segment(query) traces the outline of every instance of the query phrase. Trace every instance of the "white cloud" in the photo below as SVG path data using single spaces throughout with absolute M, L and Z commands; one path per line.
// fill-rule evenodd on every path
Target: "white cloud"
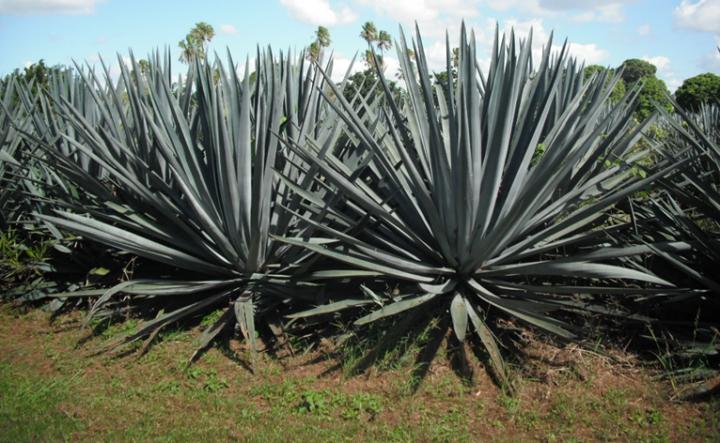
M 505 33 L 509 32 L 510 28 L 514 29 L 517 37 L 525 37 L 532 28 L 533 32 L 533 47 L 532 49 L 533 57 L 537 60 L 541 57 L 543 48 L 546 45 L 549 38 L 549 33 L 544 26 L 542 20 L 538 19 L 533 19 L 525 21 L 520 21 L 511 19 L 505 22 Z M 595 43 L 585 43 L 569 42 L 568 47 L 568 51 L 569 55 L 588 64 L 596 64 L 601 62 L 608 57 L 607 51 L 601 48 Z M 559 52 L 562 46 L 558 43 L 554 43 L 552 49 Z
M 425 56 L 430 70 L 437 71 L 444 70 L 446 67 L 446 45 L 444 40 L 437 40 L 431 45 L 425 47 Z M 456 42 L 451 41 L 451 45 L 456 45 Z
M 527 15 L 547 15 L 552 13 L 551 11 L 541 6 L 538 0 L 484 0 L 485 4 L 492 9 L 498 11 L 518 10 Z
M 429 46 L 433 39 L 440 39 L 444 41 L 446 29 L 450 37 L 451 42 L 457 41 L 460 30 L 461 19 L 467 20 L 476 17 L 479 13 L 478 8 L 481 0 L 354 0 L 359 4 L 369 7 L 377 14 L 387 17 L 401 24 L 408 38 L 414 34 L 415 23 L 417 23 L 421 31 L 424 43 Z M 494 20 L 491 25 L 494 28 Z
M 255 60 L 256 62 L 255 56 L 251 58 L 247 57 L 243 59 L 236 61 L 236 72 L 241 80 L 245 75 L 245 69 L 247 64 L 249 71 L 252 72 L 255 68 Z
M 395 20 L 408 24 L 416 21 L 421 22 L 429 22 L 437 19 L 442 16 L 446 16 L 468 18 L 477 16 L 479 0 L 356 0 L 360 4 L 372 7 L 378 13 L 389 17 Z
M 637 28 L 637 33 L 642 36 L 645 36 L 650 34 L 652 30 L 651 26 L 648 24 L 643 24 Z
M 410 0 L 359 0 L 358 3 L 372 7 L 378 13 L 389 17 L 394 20 L 406 23 L 411 23 L 416 20 L 422 22 L 436 19 L 440 13 L 438 9 L 431 7 L 422 0 L 418 1 Z
M 0 14 L 7 15 L 83 15 L 94 14 L 96 5 L 100 2 L 94 0 L 0 0 Z
M 665 56 L 655 56 L 653 57 L 645 56 L 641 59 L 652 64 L 657 68 L 658 72 L 665 71 L 669 70 L 670 59 Z
M 513 10 L 526 16 L 554 16 L 571 14 L 570 17 L 573 21 L 582 22 L 598 21 L 605 22 L 619 22 L 624 20 L 623 6 L 636 0 L 519 0 L 485 0 L 485 4 L 492 9 L 499 11 Z
M 712 52 L 708 53 L 701 58 L 698 64 L 703 70 L 716 72 L 720 72 L 720 52 L 717 48 L 713 48 Z M 720 47 L 720 36 L 715 38 L 716 47 Z
M 132 63 L 130 57 L 126 56 L 119 56 L 113 61 L 111 61 L 108 70 L 111 78 L 113 82 L 117 82 L 121 74 L 121 68 L 120 63 L 122 63 L 127 69 L 131 69 Z M 108 64 L 108 59 L 104 61 Z
M 586 65 L 593 64 L 599 64 L 607 58 L 608 54 L 606 50 L 599 48 L 596 44 L 592 43 L 588 44 L 570 43 L 568 51 L 570 55 L 581 61 L 584 61 Z
M 367 68 L 367 64 L 358 56 L 350 68 L 350 65 L 353 59 L 340 55 L 333 55 L 333 65 L 331 77 L 333 81 L 338 82 L 342 80 L 349 68 L 350 70 L 350 75 L 362 71 Z M 397 74 L 400 70 L 400 65 L 398 59 L 386 53 L 384 57 L 385 67 L 384 75 L 386 79 L 393 80 L 397 80 Z
M 281 4 L 287 8 L 294 17 L 301 21 L 314 25 L 329 26 L 347 24 L 356 20 L 357 16 L 350 8 L 343 6 L 339 10 L 333 9 L 328 0 L 280 0 Z
M 675 77 L 668 77 L 670 78 L 665 78 L 664 80 L 668 89 L 671 94 L 673 93 L 682 85 L 683 81 L 678 79 Z
M 335 55 L 333 58 L 333 68 L 331 77 L 333 81 L 338 82 L 342 80 L 350 66 L 352 62 L 352 59 L 341 55 Z M 363 63 L 358 56 L 355 60 L 350 71 L 350 75 L 363 70 Z
M 397 78 L 397 75 L 400 70 L 400 65 L 398 59 L 385 54 L 384 59 L 385 67 L 384 74 L 386 79 L 393 79 Z
M 610 0 L 612 1 L 604 0 L 539 0 L 539 3 L 542 7 L 553 10 L 584 9 L 599 8 L 604 6 L 625 4 L 634 2 L 636 0 Z
M 531 49 L 533 60 L 538 60 L 541 58 L 544 46 L 548 43 L 549 33 L 545 28 L 541 19 L 532 19 L 521 21 L 514 19 L 509 19 L 505 21 L 502 31 L 509 36 L 510 30 L 514 30 L 516 38 L 521 39 L 527 38 L 532 29 L 533 34 L 532 49 Z M 486 53 L 490 53 L 489 49 L 492 44 L 492 37 L 487 43 L 488 49 Z M 554 49 L 559 49 L 556 44 Z
M 422 33 L 426 57 L 430 71 L 437 71 L 446 69 L 446 54 L 445 29 L 448 29 L 449 40 L 451 48 L 457 46 L 460 30 L 459 21 L 442 15 L 434 26 L 420 23 L 420 28 Z M 522 20 L 512 18 L 500 23 L 500 30 L 508 34 L 512 28 L 515 32 L 516 38 L 523 39 L 527 37 L 531 29 L 533 30 L 533 42 L 532 53 L 535 60 L 539 60 L 542 54 L 543 47 L 547 44 L 550 33 L 545 27 L 542 18 Z M 493 41 L 496 21 L 493 17 L 468 23 L 468 36 L 473 32 L 476 41 L 478 62 L 482 70 L 486 71 L 489 66 L 489 57 Z M 609 55 L 606 50 L 591 42 L 570 42 L 568 50 L 571 56 L 583 61 L 587 64 L 600 63 L 606 60 Z M 336 71 L 345 71 L 350 60 L 336 57 Z M 552 50 L 558 52 L 561 48 L 562 41 L 558 40 L 557 35 Z M 394 59 L 387 61 L 389 71 L 393 71 Z M 407 30 L 406 36 L 409 41 L 413 30 Z M 335 73 L 341 78 L 342 73 Z M 395 19 L 401 19 L 399 14 Z M 366 2 L 371 0 L 359 0 Z
M 699 0 L 695 1 L 689 0 L 683 0 L 675 9 L 673 13 L 675 22 L 678 26 L 698 31 L 703 31 L 715 33 L 720 33 L 720 0 Z
M 675 91 L 682 83 L 682 82 L 672 68 L 670 59 L 666 56 L 658 55 L 660 56 L 643 56 L 642 60 L 646 61 L 657 67 L 657 77 L 663 80 L 671 93 Z
M 221 24 L 220 27 L 220 31 L 224 34 L 232 35 L 237 33 L 237 28 L 234 26 L 230 24 Z
M 622 9 L 622 5 L 617 3 L 610 3 L 610 4 L 598 6 L 594 9 L 588 11 L 574 16 L 572 19 L 578 22 L 590 22 L 594 21 L 607 22 L 620 22 L 624 20 L 624 15 Z

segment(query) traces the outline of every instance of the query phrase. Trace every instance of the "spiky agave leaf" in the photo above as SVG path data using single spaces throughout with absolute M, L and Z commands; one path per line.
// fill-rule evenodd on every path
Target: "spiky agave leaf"
M 84 80 L 98 107 L 100 121 L 90 121 L 72 102 L 62 97 L 53 100 L 52 125 L 64 129 L 59 136 L 71 148 L 66 151 L 44 142 L 45 152 L 51 157 L 59 172 L 91 197 L 82 208 L 73 202 L 58 201 L 55 215 L 38 214 L 38 218 L 114 248 L 183 270 L 188 280 L 167 282 L 160 278 L 125 282 L 104 292 L 91 311 L 90 317 L 110 309 L 114 295 L 123 292 L 134 299 L 170 296 L 188 301 L 140 327 L 138 332 L 126 338 L 125 342 L 147 337 L 164 326 L 212 308 L 224 307 L 227 313 L 221 317 L 222 324 L 213 325 L 204 336 L 200 347 L 206 346 L 225 328 L 237 322 L 248 340 L 255 341 L 253 316 L 271 310 L 286 299 L 300 297 L 302 287 L 313 286 L 293 278 L 309 253 L 276 241 L 270 235 L 295 236 L 296 228 L 292 218 L 278 211 L 282 206 L 304 212 L 286 185 L 275 178 L 275 169 L 282 170 L 290 158 L 281 155 L 278 136 L 294 139 L 303 134 L 333 127 L 333 116 L 326 117 L 317 92 L 323 78 L 289 56 L 274 58 L 271 52 L 258 52 L 254 68 L 246 62 L 243 76 L 229 57 L 227 71 L 218 60 L 213 66 L 203 60 L 195 60 L 184 84 L 172 84 L 157 62 L 142 76 L 133 58 L 131 71 L 122 61 L 119 84 L 100 94 L 102 82 L 91 73 Z M 85 157 L 102 169 L 104 177 L 97 177 L 81 162 Z M 53 133 L 40 135 L 39 141 L 53 139 Z M 113 83 L 106 69 L 105 85 Z
M 663 118 L 658 136 L 647 138 L 664 159 L 674 162 L 686 161 L 686 165 L 678 174 L 659 181 L 663 189 L 637 209 L 637 236 L 646 242 L 671 241 L 688 243 L 692 248 L 682 251 L 654 251 L 661 259 L 655 263 L 657 273 L 672 281 L 694 288 L 692 292 L 668 298 L 654 307 L 663 319 L 663 332 L 670 331 L 663 339 L 673 357 L 679 357 L 685 364 L 693 359 L 720 353 L 720 318 L 717 314 L 719 306 L 720 280 L 717 276 L 717 270 L 720 266 L 720 107 L 715 104 L 704 105 L 697 113 L 690 113 L 675 104 L 678 113 L 671 115 L 662 108 Z
M 30 215 L 34 211 L 40 211 L 43 207 L 43 200 L 46 196 L 46 190 L 55 187 L 57 183 L 39 158 L 41 154 L 24 136 L 33 131 L 34 107 L 27 105 L 27 101 L 33 101 L 28 95 L 33 86 L 14 76 L 10 76 L 0 85 L 0 226 L 3 230 L 22 225 L 25 236 L 36 233 L 38 238 L 47 234 L 43 229 L 36 229 L 36 220 Z M 55 238 L 61 238 L 60 234 L 52 225 L 46 227 Z
M 32 86 L 26 84 L 15 76 L 9 76 L 6 80 L 0 83 L 0 216 L 0 227 L 7 229 L 12 225 L 29 223 L 31 219 L 27 216 L 31 211 L 37 209 L 38 203 L 31 198 L 42 194 L 38 183 L 42 178 L 42 165 L 36 158 L 36 154 L 22 135 L 32 129 L 32 113 L 23 104 L 21 98 L 24 91 Z
M 604 78 L 593 79 L 575 90 L 561 89 L 582 73 L 567 58 L 567 46 L 554 56 L 549 41 L 535 70 L 531 61 L 531 37 L 518 43 L 513 36 L 496 38 L 487 75 L 480 75 L 473 35 L 469 37 L 462 26 L 456 86 L 433 84 L 419 32 L 413 43 L 416 65 L 411 64 L 404 35 L 396 46 L 403 77 L 406 81 L 407 99 L 403 102 L 391 95 L 379 68 L 378 73 L 386 93 L 387 108 L 369 105 L 356 109 L 338 94 L 328 98 L 358 142 L 356 155 L 364 160 L 351 168 L 331 153 L 321 154 L 312 139 L 291 145 L 294 153 L 319 170 L 315 183 L 325 184 L 302 194 L 306 204 L 331 213 L 342 222 L 305 220 L 324 235 L 338 239 L 339 245 L 322 245 L 290 239 L 283 240 L 354 267 L 383 275 L 388 283 L 406 282 L 407 294 L 385 298 L 383 306 L 358 319 L 355 324 L 365 324 L 382 318 L 424 310 L 437 313 L 449 312 L 457 339 L 464 339 L 470 326 L 479 336 L 499 377 L 505 375 L 496 340 L 485 322 L 489 311 L 500 312 L 567 339 L 578 336 L 576 328 L 551 313 L 564 310 L 597 313 L 618 313 L 594 298 L 593 294 L 617 294 L 626 299 L 643 292 L 639 286 L 672 287 L 668 282 L 635 265 L 632 258 L 651 251 L 650 246 L 615 244 L 607 209 L 668 171 L 640 179 L 634 178 L 626 161 L 644 154 L 631 151 L 644 126 L 631 126 L 637 90 L 612 108 L 607 100 L 617 77 L 606 87 Z M 688 247 L 683 242 L 656 245 L 662 249 Z M 450 47 L 447 43 L 447 75 L 451 76 Z M 339 310 L 356 303 L 335 302 Z M 536 155 L 538 145 L 544 145 L 544 154 Z
M 20 216 L 24 200 L 22 196 L 23 169 L 20 156 L 22 152 L 22 139 L 12 121 L 25 120 L 23 110 L 16 97 L 16 81 L 12 78 L 0 83 L 0 125 L 0 229 L 7 230 L 12 222 L 16 222 Z M 22 126 L 27 123 L 18 123 Z
M 660 181 L 664 191 L 647 205 L 640 209 L 646 228 L 643 233 L 648 239 L 668 239 L 686 241 L 692 245 L 691 254 L 695 254 L 694 259 L 678 254 L 661 253 L 661 255 L 694 280 L 715 293 L 720 293 L 720 286 L 713 272 L 720 263 L 718 249 L 720 243 L 720 107 L 713 104 L 705 105 L 696 113 L 689 113 L 675 104 L 679 113 L 673 116 L 663 110 L 662 133 L 659 138 L 648 138 L 655 148 L 667 161 L 677 162 L 685 160 L 687 164 L 678 174 Z

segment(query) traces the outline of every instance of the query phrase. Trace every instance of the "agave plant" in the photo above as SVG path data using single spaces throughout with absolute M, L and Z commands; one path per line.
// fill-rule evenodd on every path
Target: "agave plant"
M 57 295 L 64 297 L 99 296 L 87 318 L 111 315 L 118 306 L 114 301 L 116 294 L 123 293 L 138 301 L 155 299 L 163 310 L 124 339 L 123 344 L 154 335 L 167 325 L 220 308 L 224 313 L 202 336 L 200 350 L 210 344 L 217 335 L 236 323 L 255 348 L 255 317 L 302 296 L 302 287 L 312 287 L 294 278 L 309 255 L 306 251 L 274 240 L 272 236 L 295 236 L 295 217 L 279 211 L 282 206 L 301 212 L 300 200 L 291 195 L 288 187 L 275 178 L 275 170 L 289 169 L 290 159 L 280 153 L 279 136 L 291 140 L 311 134 L 318 138 L 323 127 L 328 137 L 339 132 L 324 112 L 318 91 L 324 79 L 304 64 L 302 55 L 296 65 L 289 56 L 274 58 L 271 52 L 258 52 L 253 71 L 247 62 L 242 76 L 229 56 L 227 71 L 219 61 L 213 65 L 196 59 L 184 80 L 173 85 L 168 66 L 162 67 L 156 60 L 142 73 L 133 57 L 130 68 L 121 62 L 121 74 L 116 86 L 107 71 L 103 82 L 93 73 L 84 74 L 84 88 L 94 101 L 91 119 L 76 103 L 62 96 L 50 97 L 55 112 L 46 115 L 50 125 L 37 124 L 39 135 L 33 140 L 45 147 L 51 167 L 88 196 L 82 205 L 66 200 L 55 200 L 55 215 L 36 214 L 38 218 L 92 240 L 170 267 L 169 275 L 125 281 L 107 290 L 89 290 Z
M 717 373 L 717 357 L 720 353 L 720 319 L 717 315 L 720 284 L 716 274 L 720 261 L 720 168 L 720 109 L 715 105 L 703 106 L 697 113 L 691 114 L 676 105 L 677 115 L 671 115 L 663 110 L 661 136 L 648 138 L 662 157 L 674 162 L 686 161 L 685 166 L 676 175 L 659 181 L 662 188 L 643 205 L 636 207 L 637 237 L 648 244 L 670 241 L 687 243 L 689 248 L 682 251 L 654 251 L 659 258 L 653 265 L 657 273 L 674 282 L 694 289 L 686 293 L 670 297 L 652 307 L 662 321 L 657 335 L 649 338 L 666 346 L 661 350 L 669 361 L 683 365 L 673 373 L 680 378 L 712 375 Z M 701 370 L 692 367 L 701 361 Z
M 654 142 L 655 148 L 668 160 L 678 162 L 685 158 L 690 161 L 679 173 L 670 178 L 661 180 L 664 192 L 646 207 L 645 221 L 651 226 L 645 233 L 649 239 L 672 239 L 686 241 L 693 246 L 690 257 L 659 251 L 660 255 L 697 283 L 716 294 L 720 292 L 720 285 L 714 275 L 714 271 L 720 263 L 718 248 L 720 244 L 720 173 L 720 108 L 716 105 L 704 105 L 696 114 L 689 114 L 676 105 L 678 114 L 674 116 L 664 113 L 664 136 Z
M 404 102 L 391 95 L 381 68 L 377 70 L 386 94 L 387 107 L 351 105 L 337 92 L 327 99 L 343 119 L 356 144 L 355 157 L 362 160 L 350 165 L 310 139 L 288 144 L 304 163 L 297 163 L 301 174 L 314 174 L 315 186 L 293 188 L 315 212 L 330 214 L 322 223 L 302 216 L 306 224 L 338 242 L 327 244 L 286 238 L 282 241 L 333 259 L 399 290 L 384 294 L 366 286 L 362 296 L 347 296 L 290 317 L 300 318 L 360 308 L 364 314 L 353 322 L 360 326 L 394 315 L 402 318 L 390 336 L 398 337 L 422 320 L 438 315 L 449 319 L 456 338 L 462 342 L 474 330 L 488 354 L 493 372 L 504 381 L 506 373 L 498 342 L 488 323 L 496 312 L 566 338 L 577 338 L 582 331 L 558 313 L 571 312 L 629 315 L 610 306 L 606 296 L 628 301 L 639 295 L 648 296 L 673 285 L 640 266 L 633 258 L 651 252 L 651 245 L 618 244 L 612 233 L 629 225 L 611 214 L 616 203 L 669 172 L 664 169 L 642 179 L 632 174 L 631 163 L 647 154 L 634 148 L 646 124 L 632 125 L 638 90 L 611 107 L 608 98 L 618 77 L 607 83 L 605 77 L 597 77 L 575 88 L 567 88 L 580 73 L 564 45 L 559 53 L 553 53 L 551 36 L 535 69 L 531 57 L 532 35 L 519 42 L 512 33 L 507 37 L 496 34 L 489 70 L 484 75 L 478 67 L 475 39 L 462 26 L 456 84 L 434 85 L 419 32 L 411 47 L 417 62 L 412 64 L 404 34 L 395 45 L 408 97 Z M 667 250 L 688 248 L 683 242 L 661 242 L 652 247 Z M 447 43 L 447 78 L 451 78 L 451 48 Z M 338 269 L 323 271 L 328 275 L 349 275 Z
M 10 224 L 18 219 L 20 211 L 19 207 L 22 202 L 22 198 L 18 198 L 20 191 L 19 187 L 21 183 L 19 172 L 22 168 L 19 158 L 22 141 L 15 126 L 12 124 L 13 120 L 18 120 L 22 117 L 15 115 L 22 110 L 16 105 L 15 92 L 15 82 L 10 80 L 0 83 L 0 99 L 2 103 L 0 107 L 0 182 L 2 186 L 0 192 L 0 228 L 7 230 Z

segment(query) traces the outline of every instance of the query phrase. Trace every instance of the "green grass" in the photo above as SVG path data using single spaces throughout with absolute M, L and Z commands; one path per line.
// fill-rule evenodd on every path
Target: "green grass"
M 71 398 L 71 390 L 78 380 L 73 377 L 54 377 L 50 379 L 31 374 L 23 374 L 8 363 L 0 363 L 0 441 L 5 442 L 48 441 L 59 441 L 68 435 L 83 428 L 85 424 L 77 420 L 62 409 L 63 404 Z
M 261 355 L 255 375 L 242 368 L 217 349 L 211 349 L 197 364 L 187 367 L 187 358 L 192 352 L 197 331 L 189 331 L 184 340 L 161 340 L 147 356 L 88 356 L 84 351 L 128 330 L 133 322 L 113 325 L 79 349 L 74 348 L 83 333 L 65 318 L 51 334 L 45 314 L 35 310 L 18 318 L 0 306 L 0 441 L 16 442 L 45 441 L 246 441 L 250 442 L 307 441 L 443 442 L 448 441 L 638 441 L 657 442 L 683 440 L 720 441 L 719 404 L 711 402 L 697 406 L 670 402 L 649 377 L 627 383 L 611 371 L 592 367 L 580 369 L 596 371 L 597 382 L 566 375 L 551 381 L 540 381 L 531 377 L 519 378 L 516 397 L 505 395 L 477 369 L 477 385 L 467 386 L 445 365 L 434 366 L 415 394 L 410 389 L 412 363 L 365 376 L 346 377 L 341 368 L 327 375 L 321 375 L 323 368 L 305 364 L 306 360 L 277 361 Z

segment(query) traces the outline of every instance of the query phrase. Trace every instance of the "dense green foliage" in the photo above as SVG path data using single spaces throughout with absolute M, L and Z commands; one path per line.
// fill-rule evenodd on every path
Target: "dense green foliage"
M 686 79 L 675 93 L 675 97 L 679 105 L 690 111 L 699 111 L 702 104 L 720 103 L 720 76 L 712 73 L 705 73 Z
M 611 102 L 617 102 L 629 91 L 636 87 L 641 88 L 638 105 L 635 116 L 638 120 L 642 121 L 654 114 L 656 105 L 668 111 L 672 111 L 672 104 L 667 97 L 669 93 L 668 89 L 663 80 L 656 77 L 657 68 L 652 64 L 644 60 L 638 59 L 627 59 L 617 68 L 622 74 L 622 79 L 616 83 L 612 91 Z M 586 80 L 593 75 L 607 71 L 614 72 L 615 70 L 598 65 L 590 65 L 585 68 L 584 74 Z
M 673 107 L 669 98 L 669 91 L 664 81 L 652 75 L 641 79 L 642 87 L 639 97 L 639 105 L 636 114 L 637 118 L 641 120 L 645 120 L 656 111 L 656 107 L 660 107 L 670 112 Z
M 120 64 L 120 77 L 76 70 L 50 73 L 42 89 L 18 77 L 3 83 L 0 135 L 1 221 L 6 226 L 33 226 L 62 243 L 70 234 L 140 264 L 137 271 L 94 269 L 95 274 L 114 275 L 113 283 L 88 279 L 46 296 L 59 300 L 92 299 L 88 322 L 136 313 L 146 318 L 118 344 L 147 340 L 145 349 L 165 328 L 219 312 L 206 326 L 199 351 L 235 327 L 254 349 L 258 338 L 284 337 L 286 329 L 339 332 L 335 325 L 353 323 L 361 335 L 368 323 L 383 331 L 382 339 L 362 364 L 377 358 L 384 347 L 437 321 L 440 337 L 452 330 L 450 349 L 462 359 L 466 340 L 484 355 L 499 383 L 508 384 L 504 347 L 522 325 L 567 339 L 582 340 L 602 327 L 616 331 L 647 325 L 662 326 L 662 307 L 670 300 L 697 300 L 698 291 L 717 293 L 708 276 L 685 278 L 653 264 L 663 260 L 684 271 L 717 243 L 718 231 L 704 219 L 696 221 L 703 236 L 678 220 L 666 230 L 653 228 L 669 209 L 694 214 L 705 200 L 716 204 L 717 109 L 706 109 L 701 116 L 672 117 L 665 84 L 654 76 L 654 67 L 628 59 L 621 73 L 592 66 L 585 69 L 548 40 L 539 59 L 533 61 L 532 40 L 496 34 L 488 71 L 480 72 L 474 36 L 462 31 L 457 50 L 447 42 L 445 70 L 431 72 L 420 35 L 392 44 L 389 35 L 368 21 L 360 34 L 369 44 L 365 70 L 333 83 L 332 60 L 323 61 L 321 50 L 331 42 L 326 28 L 317 28 L 314 49 L 296 55 L 259 51 L 254 61 L 238 68 L 232 59 L 207 61 L 205 51 L 214 31 L 200 22 L 184 41 L 187 74 L 174 81 L 169 54 Z M 387 78 L 382 56 L 394 46 L 401 69 L 399 83 Z M 703 317 L 703 338 L 713 345 L 716 316 Z M 697 328 L 692 316 L 675 318 L 675 326 Z M 661 119 L 654 133 L 648 130 L 658 103 Z
M 608 70 L 610 74 L 607 79 L 606 83 L 609 83 L 612 78 L 614 71 L 600 65 L 595 64 L 585 67 L 584 72 L 584 78 L 587 82 L 593 75 L 598 75 L 603 73 Z M 614 82 L 614 86 L 611 93 L 610 98 L 611 102 L 616 103 L 625 96 L 626 92 L 625 80 Z
M 632 84 L 646 77 L 655 76 L 657 69 L 654 65 L 644 60 L 638 59 L 627 59 L 621 64 L 620 69 L 622 69 L 622 75 L 623 81 L 627 84 Z

